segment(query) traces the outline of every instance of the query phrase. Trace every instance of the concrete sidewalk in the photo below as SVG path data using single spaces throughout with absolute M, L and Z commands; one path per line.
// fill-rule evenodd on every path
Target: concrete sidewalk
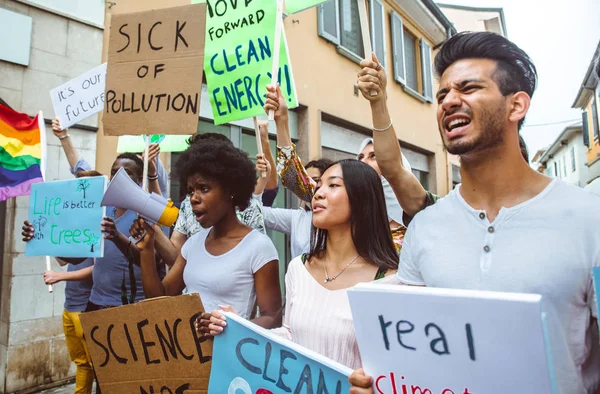
M 37 393 L 38 394 L 73 394 L 75 390 L 75 383 L 71 383 L 66 385 L 57 387 L 52 389 L 44 390 Z M 94 382 L 94 386 L 91 393 L 95 393 L 95 388 L 96 386 Z

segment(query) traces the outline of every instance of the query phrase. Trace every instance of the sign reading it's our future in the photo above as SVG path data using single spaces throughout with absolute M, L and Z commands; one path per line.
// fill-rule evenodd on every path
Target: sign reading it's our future
M 126 14 L 116 14 L 112 16 L 110 33 L 103 126 L 105 135 L 178 134 L 196 134 L 199 115 L 203 68 L 206 4 L 197 4 Z
M 70 180 L 32 184 L 31 190 L 28 216 L 35 229 L 34 238 L 26 244 L 26 256 L 88 257 L 103 257 L 104 249 L 104 240 L 101 231 L 101 223 L 106 208 L 100 204 L 107 186 L 107 179 L 103 176 L 97 177 L 87 177 Z
M 206 0 L 207 13 L 206 24 L 206 45 L 204 65 L 215 125 L 248 118 L 262 114 L 266 93 L 266 85 L 271 83 L 277 8 L 277 1 L 241 0 Z M 285 34 L 282 30 L 279 60 L 279 69 L 277 79 L 289 108 L 298 107 L 296 92 Z M 204 0 L 193 0 L 193 2 L 204 2 Z

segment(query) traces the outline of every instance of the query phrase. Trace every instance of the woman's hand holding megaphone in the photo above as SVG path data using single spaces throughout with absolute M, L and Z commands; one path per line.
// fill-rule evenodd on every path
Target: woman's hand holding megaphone
M 135 239 L 139 241 L 135 244 L 140 251 L 145 250 L 150 250 L 154 248 L 155 238 L 155 232 L 154 228 L 147 223 L 143 218 L 139 217 L 135 219 L 130 229 L 130 235 Z

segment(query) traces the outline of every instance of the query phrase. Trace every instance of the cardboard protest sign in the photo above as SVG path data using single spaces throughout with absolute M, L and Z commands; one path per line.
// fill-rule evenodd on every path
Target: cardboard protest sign
M 163 135 L 164 138 L 160 141 L 157 141 L 151 138 L 150 143 L 159 143 L 161 152 L 181 152 L 187 149 L 189 146 L 187 142 L 190 136 L 186 135 Z M 143 136 L 120 136 L 118 139 L 117 152 L 121 153 L 124 152 L 143 152 L 145 148 L 145 141 Z
M 271 83 L 272 62 L 277 10 L 276 1 L 242 1 L 208 0 L 206 4 L 207 8 L 206 45 L 204 62 L 209 95 L 213 111 L 214 121 L 216 125 L 264 114 L 263 108 L 266 94 L 266 85 Z M 282 30 L 282 44 L 280 48 L 278 81 L 290 108 L 298 107 L 298 103 L 285 34 Z M 202 0 L 193 0 L 194 3 Z
M 329 0 L 285 0 L 286 9 L 287 13 L 291 14 L 299 12 L 323 3 Z
M 104 93 L 105 89 L 107 64 L 104 63 L 99 66 L 94 68 L 72 80 L 51 90 L 50 93 L 55 115 L 59 117 L 61 127 L 65 129 L 103 110 L 104 106 Z
M 26 244 L 26 256 L 89 257 L 103 257 L 104 249 L 104 240 L 101 230 L 101 222 L 106 209 L 100 205 L 107 186 L 107 177 L 86 177 L 70 180 L 49 182 L 32 184 L 31 189 L 28 218 L 35 228 L 35 237 Z
M 196 134 L 200 107 L 201 92 L 204 58 L 204 44 L 206 5 L 198 4 L 126 14 L 116 14 L 112 16 L 110 33 L 103 127 L 105 135 L 178 134 Z
M 440 289 L 393 285 L 361 284 L 348 291 L 360 353 L 366 374 L 374 377 L 374 393 L 379 394 L 413 393 L 424 394 L 496 394 L 557 393 L 548 356 L 540 295 L 499 293 L 476 291 Z
M 348 377 L 352 371 L 348 368 L 300 346 L 233 314 L 227 313 L 227 327 L 222 334 L 217 335 L 214 340 L 213 365 L 209 388 L 209 394 L 233 393 L 238 394 L 266 394 L 287 392 L 301 394 L 349 393 Z
M 198 336 L 194 324 L 196 319 L 204 310 L 198 294 L 191 294 L 174 297 L 165 297 L 143 301 L 135 304 L 82 314 L 80 318 L 89 351 L 97 378 L 102 392 L 113 394 L 126 394 L 135 393 L 144 394 L 207 393 L 212 351 L 212 340 Z

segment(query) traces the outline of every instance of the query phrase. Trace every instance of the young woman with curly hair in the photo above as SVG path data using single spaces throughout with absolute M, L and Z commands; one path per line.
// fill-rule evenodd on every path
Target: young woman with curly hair
M 187 186 L 193 213 L 202 227 L 207 230 L 196 233 L 186 241 L 178 258 L 164 280 L 160 281 L 154 266 L 154 230 L 141 219 L 137 220 L 132 227 L 131 233 L 139 237 L 146 232 L 136 246 L 141 250 L 142 283 L 147 298 L 177 295 L 186 287 L 189 293 L 199 293 L 206 311 L 216 310 L 220 305 L 229 305 L 243 317 L 249 318 L 256 301 L 262 315 L 252 321 L 266 329 L 281 325 L 281 298 L 277 250 L 267 236 L 241 223 L 236 214 L 236 208 L 243 211 L 249 204 L 256 181 L 256 175 L 253 164 L 244 152 L 224 142 L 214 140 L 192 145 L 183 154 L 178 163 L 179 177 Z M 208 322 L 204 325 L 201 320 L 199 330 L 208 333 Z

